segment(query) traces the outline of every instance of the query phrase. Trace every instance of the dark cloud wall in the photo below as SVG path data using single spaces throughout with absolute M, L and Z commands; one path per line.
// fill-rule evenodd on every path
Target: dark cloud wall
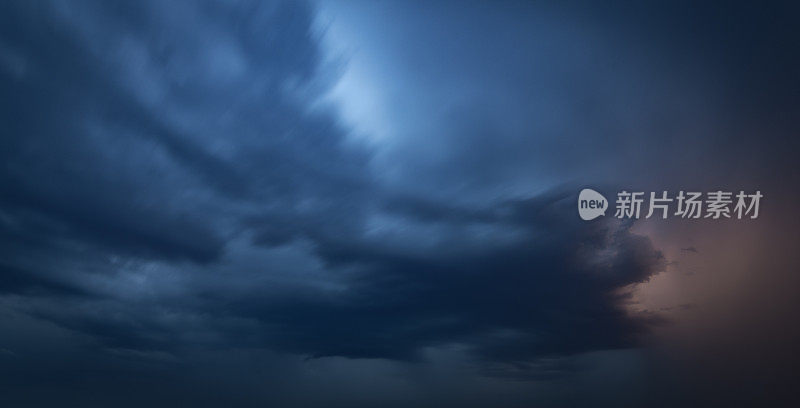
M 670 323 L 662 313 L 636 309 L 635 288 L 668 270 L 670 260 L 634 223 L 608 219 L 585 224 L 575 214 L 576 193 L 589 182 L 611 192 L 618 186 L 670 188 L 688 180 L 689 188 L 746 183 L 746 189 L 792 168 L 797 145 L 785 136 L 793 131 L 791 96 L 797 82 L 785 64 L 794 61 L 792 33 L 779 9 L 766 9 L 751 19 L 747 8 L 700 7 L 688 19 L 678 6 L 598 7 L 592 4 L 480 3 L 453 4 L 254 2 L 11 2 L 0 5 L 0 243 L 0 365 L 0 388 L 13 406 L 150 404 L 330 406 L 475 406 L 582 405 L 640 398 L 645 389 L 639 355 L 653 331 Z M 338 95 L 342 82 L 352 95 L 372 87 L 384 96 L 386 135 L 362 138 Z M 340 27 L 353 27 L 361 53 L 343 57 L 326 45 L 331 38 L 346 42 Z M 748 131 L 766 120 L 773 126 L 756 138 Z M 366 65 L 371 75 L 347 76 Z M 332 23 L 319 16 L 332 11 Z

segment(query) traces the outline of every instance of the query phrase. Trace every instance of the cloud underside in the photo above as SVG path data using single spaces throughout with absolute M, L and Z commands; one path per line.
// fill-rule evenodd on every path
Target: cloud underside
M 320 102 L 339 67 L 323 54 L 312 8 L 299 3 L 207 5 L 155 2 L 69 5 L 6 1 L 0 8 L 0 94 L 14 96 L 2 102 L 0 154 L 0 287 L 2 306 L 89 336 L 101 349 L 175 353 L 187 348 L 262 348 L 303 355 L 415 360 L 434 347 L 458 347 L 485 365 L 487 374 L 559 372 L 548 360 L 587 352 L 636 346 L 656 317 L 633 315 L 626 310 L 631 285 L 643 282 L 664 268 L 664 259 L 647 238 L 631 233 L 631 225 L 612 221 L 579 222 L 575 213 L 576 189 L 556 187 L 535 196 L 459 202 L 386 183 L 374 163 L 375 152 L 352 141 L 334 108 Z M 447 177 L 473 173 L 476 153 L 452 145 L 453 154 L 471 155 L 448 161 Z M 487 169 L 509 164 L 481 162 Z M 503 137 L 486 127 L 487 137 Z M 500 153 L 485 160 L 504 160 Z

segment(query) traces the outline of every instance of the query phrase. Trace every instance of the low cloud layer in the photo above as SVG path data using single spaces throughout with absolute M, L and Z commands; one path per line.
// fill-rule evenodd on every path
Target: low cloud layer
M 3 94 L 16 96 L 4 105 L 2 224 L 4 245 L 2 290 L 6 306 L 95 338 L 102 347 L 151 353 L 170 352 L 191 346 L 264 348 L 311 356 L 417 359 L 425 348 L 459 346 L 486 362 L 516 363 L 635 345 L 648 320 L 624 312 L 625 288 L 658 272 L 664 262 L 645 238 L 630 234 L 628 225 L 578 223 L 573 216 L 573 193 L 559 189 L 527 199 L 498 201 L 480 209 L 391 191 L 370 173 L 370 150 L 353 142 L 331 108 L 311 107 L 327 86 L 324 60 L 310 8 L 303 4 L 195 5 L 152 2 L 133 5 L 76 4 L 68 8 L 55 4 L 6 4 L 3 27 Z M 279 259 L 281 250 L 295 253 L 287 259 Z
M 432 14 L 414 14 L 416 37 L 401 37 L 414 46 L 397 53 L 415 69 L 398 76 L 390 118 L 432 119 L 429 127 L 398 119 L 387 139 L 363 138 L 344 117 L 332 90 L 347 70 L 347 58 L 325 47 L 326 25 L 318 19 L 316 5 L 297 2 L 10 2 L 0 6 L 0 230 L 0 327 L 12 335 L 0 342 L 0 381 L 70 385 L 65 379 L 99 381 L 113 394 L 113 378 L 154 378 L 180 389 L 194 388 L 182 375 L 210 365 L 241 373 L 251 369 L 249 361 L 263 361 L 264 378 L 279 378 L 288 358 L 376 360 L 403 363 L 429 361 L 432 355 L 460 352 L 475 372 L 493 379 L 556 380 L 577 372 L 577 358 L 601 351 L 635 349 L 663 316 L 631 311 L 633 287 L 666 270 L 668 262 L 647 237 L 632 232 L 633 224 L 608 217 L 585 223 L 576 215 L 577 175 L 592 174 L 591 182 L 605 183 L 622 174 L 625 181 L 642 182 L 642 170 L 655 163 L 681 177 L 715 166 L 696 159 L 712 152 L 753 151 L 753 139 L 732 137 L 722 148 L 707 139 L 680 158 L 677 147 L 713 125 L 698 120 L 712 110 L 698 107 L 720 95 L 685 103 L 694 83 L 678 75 L 646 87 L 668 67 L 648 71 L 636 48 L 615 48 L 619 39 L 580 14 L 570 23 L 559 20 L 572 9 L 546 10 L 529 24 L 527 7 L 497 30 L 471 31 L 471 18 L 440 27 Z M 545 39 L 520 45 L 529 53 L 515 54 L 515 38 Z M 788 162 L 786 150 L 769 148 L 757 154 L 776 151 L 776 163 Z M 718 180 L 715 167 L 701 185 Z M 432 39 L 431 49 L 418 45 L 426 35 Z M 481 39 L 484 32 L 496 33 L 496 42 Z M 641 29 L 635 24 L 622 24 L 622 32 Z M 501 64 L 480 56 L 496 52 Z M 488 25 L 503 17 L 488 13 Z M 531 81 L 526 68 L 537 66 Z M 416 90 L 431 85 L 426 96 Z

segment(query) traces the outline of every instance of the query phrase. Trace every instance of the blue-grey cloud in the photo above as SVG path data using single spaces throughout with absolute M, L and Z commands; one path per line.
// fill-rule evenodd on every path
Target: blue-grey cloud
M 790 128 L 784 118 L 763 140 L 741 136 L 697 138 L 702 131 L 721 128 L 714 113 L 729 88 L 706 77 L 707 68 L 736 56 L 738 48 L 726 43 L 702 60 L 671 58 L 686 50 L 697 56 L 729 27 L 689 25 L 683 34 L 664 39 L 663 31 L 679 17 L 668 5 L 652 24 L 644 24 L 649 7 L 605 10 L 578 2 L 557 7 L 508 2 L 499 8 L 470 4 L 445 23 L 440 18 L 445 7 L 393 6 L 406 23 L 371 29 L 397 43 L 381 73 L 397 82 L 386 87 L 392 137 L 366 144 L 353 134 L 329 95 L 345 66 L 323 46 L 324 24 L 317 24 L 315 5 L 299 2 L 10 2 L 0 5 L 0 277 L 0 327 L 16 334 L 0 342 L 0 385 L 55 382 L 70 390 L 68 377 L 105 384 L 108 399 L 140 374 L 161 380 L 183 393 L 192 392 L 195 367 L 228 367 L 231 382 L 247 383 L 248 361 L 208 362 L 218 356 L 266 361 L 261 369 L 288 356 L 387 360 L 399 363 L 423 361 L 431 355 L 459 349 L 477 372 L 491 377 L 554 381 L 579 371 L 578 358 L 594 353 L 638 347 L 652 327 L 664 321 L 658 314 L 631 312 L 631 287 L 665 270 L 668 262 L 647 237 L 633 233 L 633 223 L 607 218 L 583 223 L 574 211 L 579 183 L 651 182 L 645 171 L 656 165 L 667 187 L 688 177 L 703 187 L 723 178 L 727 168 L 708 158 L 756 156 L 741 165 L 757 179 L 789 168 L 796 145 L 781 138 Z M 784 66 L 773 70 L 755 62 L 750 68 L 762 74 L 741 91 L 743 99 L 769 88 L 776 108 L 788 97 L 780 85 L 797 81 Z M 739 102 L 732 126 L 747 126 L 770 108 Z M 780 24 L 767 34 L 757 29 L 748 53 L 783 29 Z M 702 19 L 717 21 L 715 9 L 699 8 Z M 747 69 L 730 69 L 725 78 L 737 82 Z M 767 155 L 775 158 L 772 166 L 759 166 Z M 763 51 L 776 56 L 784 49 L 776 46 Z M 219 393 L 231 392 L 239 385 L 225 384 Z M 243 406 L 258 399 L 239 396 Z

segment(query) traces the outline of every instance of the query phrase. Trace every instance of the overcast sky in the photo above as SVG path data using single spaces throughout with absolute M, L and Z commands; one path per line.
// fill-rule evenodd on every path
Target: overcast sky
M 254 2 L 155 2 L 11 1 L 0 4 L 0 402 L 3 406 L 159 406 L 178 403 L 199 406 L 677 406 L 789 404 L 800 337 L 796 202 L 800 68 L 797 11 L 783 5 L 598 3 L 592 2 Z M 612 197 L 619 191 L 762 191 L 761 217 L 756 220 L 580 220 L 575 210 L 578 191 L 588 186 Z

